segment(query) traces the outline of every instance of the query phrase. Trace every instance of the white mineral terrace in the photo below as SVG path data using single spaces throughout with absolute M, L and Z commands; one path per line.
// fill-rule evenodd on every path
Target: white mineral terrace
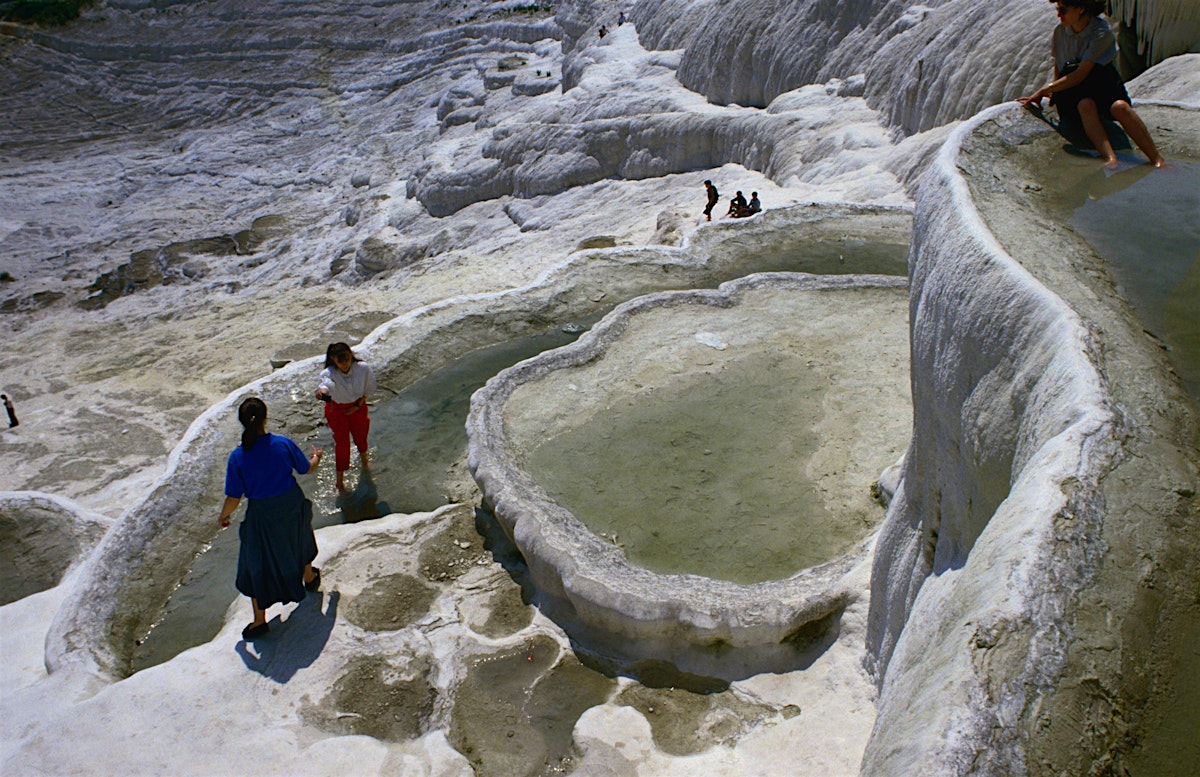
M 664 660 L 691 674 L 732 678 L 795 667 L 859 594 L 846 579 L 866 551 L 865 541 L 883 515 L 870 493 L 873 480 L 902 453 L 910 426 L 907 374 L 907 297 L 902 279 L 868 276 L 823 277 L 782 273 L 750 276 L 713 292 L 668 292 L 642 297 L 620 306 L 577 342 L 526 361 L 496 376 L 472 398 L 470 465 L 483 493 L 528 563 L 541 610 L 553 614 L 579 644 L 619 667 Z
M 1196 386 L 1200 384 L 1196 193 L 1200 156 L 1200 6 L 1186 0 L 1112 0 L 1124 59 L 1150 67 L 1127 86 L 1171 168 L 1154 172 L 1132 151 L 1107 172 L 1011 101 L 1047 83 L 1054 6 L 1044 0 L 743 0 L 737 9 L 707 0 L 294 2 L 99 0 L 63 27 L 0 22 L 0 376 L 21 423 L 0 435 L 0 773 L 7 775 L 638 775 L 1189 775 L 1200 758 L 1195 692 L 1200 530 Z M 218 603 L 211 631 L 138 665 L 147 635 L 177 605 L 216 534 L 224 460 L 240 432 L 232 408 L 250 393 L 267 399 L 273 431 L 327 445 L 313 388 L 326 344 L 351 341 L 379 373 L 377 449 L 389 418 L 423 419 L 404 391 L 481 353 L 596 319 L 646 298 L 724 300 L 711 318 L 678 319 L 681 349 L 656 352 L 653 337 L 615 338 L 613 391 L 629 392 L 637 372 L 691 353 L 732 370 L 738 354 L 792 332 L 789 349 L 838 337 L 859 378 L 837 423 L 814 434 L 805 476 L 819 493 L 867 517 L 817 594 L 779 591 L 812 571 L 747 584 L 772 590 L 754 609 L 721 603 L 645 627 L 660 636 L 685 619 L 690 633 L 620 645 L 608 616 L 588 625 L 565 605 L 575 582 L 546 566 L 501 494 L 492 518 L 469 472 L 465 428 L 434 455 L 425 508 L 364 519 L 334 493 L 330 465 L 300 481 L 330 524 L 318 530 L 323 592 L 270 611 L 271 636 L 250 645 L 240 639 L 250 602 Z M 606 420 L 604 392 L 591 395 L 583 364 L 540 379 L 575 384 L 574 407 L 513 395 L 527 426 L 508 429 L 526 446 L 552 428 L 563 445 Z M 768 655 L 734 670 L 693 647 L 742 640 L 732 625 L 776 609 Z M 674 571 L 657 590 L 686 613 L 705 589 Z M 730 195 L 758 191 L 766 210 L 752 219 L 723 218 Z M 600 524 L 590 534 L 610 560 L 641 552 Z M 383 505 L 406 465 L 383 454 L 374 478 Z M 767 291 L 743 276 L 807 272 L 801 287 Z M 705 179 L 722 192 L 711 224 L 702 215 Z M 892 498 L 885 516 L 866 491 L 875 479 Z M 844 469 L 820 458 L 845 444 Z M 696 374 L 663 385 L 695 389 Z M 886 301 L 850 315 L 871 294 Z M 352 469 L 355 495 L 370 484 Z

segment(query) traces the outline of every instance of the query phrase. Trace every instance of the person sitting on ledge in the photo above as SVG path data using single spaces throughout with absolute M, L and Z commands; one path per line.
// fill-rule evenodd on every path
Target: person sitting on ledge
M 748 215 L 753 215 L 762 211 L 761 204 L 757 192 L 752 192 L 751 198 L 748 204 Z
M 1062 124 L 1079 123 L 1108 168 L 1117 166 L 1118 160 L 1101 120 L 1112 118 L 1118 122 L 1155 167 L 1164 167 L 1165 161 L 1158 151 L 1144 123 L 1131 106 L 1131 101 L 1114 63 L 1117 53 L 1116 42 L 1108 23 L 1099 17 L 1104 7 L 1102 0 L 1050 0 L 1055 2 L 1060 23 L 1053 33 L 1054 80 L 1030 95 L 1017 98 L 1020 104 L 1040 109 L 1042 99 L 1048 96 L 1056 107 Z
M 748 206 L 742 191 L 737 191 L 735 196 L 731 199 L 731 203 L 727 215 L 735 218 L 739 218 L 748 215 L 747 210 Z

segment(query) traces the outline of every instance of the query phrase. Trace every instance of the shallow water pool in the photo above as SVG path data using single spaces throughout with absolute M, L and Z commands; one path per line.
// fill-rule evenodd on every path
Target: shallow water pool
M 1164 170 L 1141 165 L 1115 173 L 1098 171 L 1083 183 L 1087 198 L 1070 217 L 1068 224 L 1091 244 L 1110 266 L 1115 279 L 1147 329 L 1166 344 L 1170 358 L 1188 393 L 1200 398 L 1200 161 L 1175 160 Z

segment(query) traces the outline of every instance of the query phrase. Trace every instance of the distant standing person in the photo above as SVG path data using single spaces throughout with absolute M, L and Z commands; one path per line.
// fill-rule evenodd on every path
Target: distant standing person
M 708 221 L 711 221 L 711 214 L 713 209 L 719 201 L 719 193 L 717 189 L 713 184 L 711 180 L 705 180 L 704 185 L 706 189 L 707 197 L 707 204 L 704 213 Z
M 320 588 L 320 571 L 311 565 L 318 552 L 312 525 L 312 507 L 293 475 L 293 471 L 304 475 L 317 467 L 324 452 L 315 446 L 307 459 L 292 439 L 266 432 L 267 407 L 261 399 L 251 396 L 239 406 L 238 418 L 243 427 L 241 443 L 228 457 L 224 502 L 220 511 L 219 524 L 222 528 L 230 526 L 232 514 L 245 496 L 249 501 L 239 532 L 240 545 L 236 581 L 237 590 L 251 599 L 254 620 L 241 631 L 243 639 L 252 640 L 269 632 L 265 611 L 273 604 L 302 601 L 308 592 Z
M 13 428 L 19 425 L 19 421 L 15 413 L 15 409 L 13 403 L 6 394 L 0 394 L 9 420 L 9 428 Z
M 626 19 L 625 15 L 623 11 L 620 11 L 618 19 L 618 26 L 622 26 L 625 23 Z
M 316 396 L 325 402 L 324 414 L 333 435 L 335 452 L 336 486 L 340 492 L 345 492 L 344 473 L 350 467 L 350 440 L 352 436 L 364 469 L 369 468 L 368 437 L 370 422 L 367 406 L 367 397 L 376 390 L 376 381 L 372 370 L 355 355 L 349 345 L 342 341 L 328 346 L 325 362 Z
M 1054 80 L 1031 95 L 1018 98 L 1018 103 L 1040 107 L 1041 99 L 1049 97 L 1063 122 L 1081 124 L 1085 133 L 1108 167 L 1116 166 L 1118 160 L 1101 120 L 1111 118 L 1118 122 L 1156 168 L 1166 165 L 1145 125 L 1131 105 L 1131 101 L 1114 63 L 1117 53 L 1116 42 L 1108 23 L 1099 16 L 1105 6 L 1101 0 L 1050 0 L 1055 2 L 1059 23 L 1053 34 Z

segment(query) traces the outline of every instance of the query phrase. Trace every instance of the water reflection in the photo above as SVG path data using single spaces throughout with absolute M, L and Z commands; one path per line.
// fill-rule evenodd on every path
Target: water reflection
M 1112 268 L 1114 278 L 1147 329 L 1166 344 L 1173 364 L 1190 394 L 1200 397 L 1200 162 L 1174 161 L 1168 168 L 1159 170 L 1143 164 L 1113 173 L 1098 171 L 1082 183 L 1087 197 L 1068 220 L 1071 227 L 1087 240 Z

